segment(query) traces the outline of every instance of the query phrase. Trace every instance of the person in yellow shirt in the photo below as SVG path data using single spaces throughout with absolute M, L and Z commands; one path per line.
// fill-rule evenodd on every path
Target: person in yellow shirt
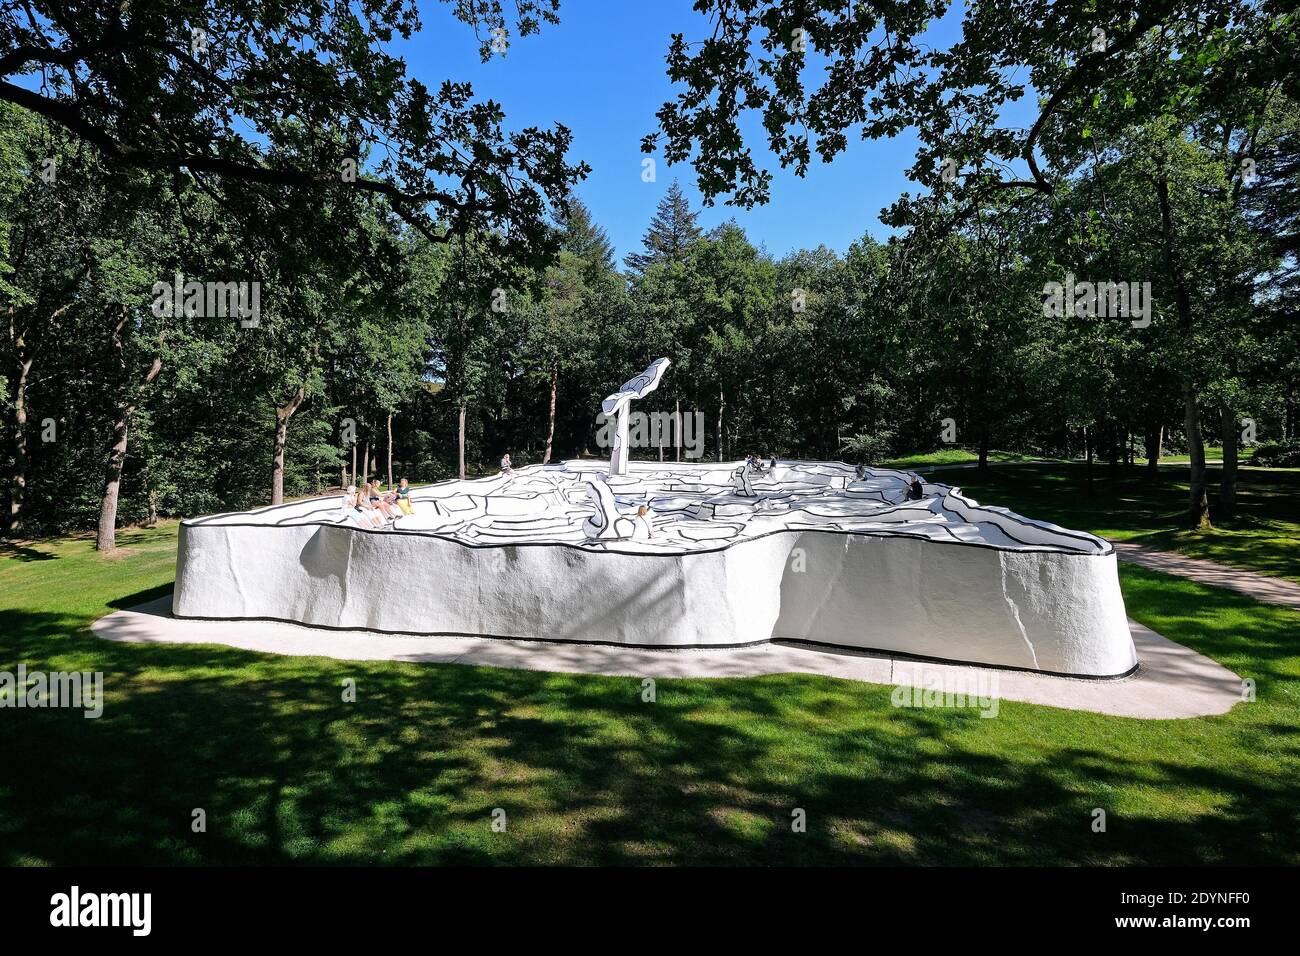
M 402 478 L 396 493 L 395 503 L 405 516 L 414 514 L 410 499 L 410 491 L 407 478 Z

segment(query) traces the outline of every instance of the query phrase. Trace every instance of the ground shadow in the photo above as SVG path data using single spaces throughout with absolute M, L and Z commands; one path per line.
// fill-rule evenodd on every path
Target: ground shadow
M 1147 723 L 1007 704 L 996 721 L 955 710 L 900 710 L 889 706 L 889 689 L 799 674 L 734 680 L 660 680 L 650 703 L 640 680 L 477 668 L 276 657 L 211 646 L 118 645 L 76 633 L 76 622 L 62 615 L 3 611 L 0 631 L 19 637 L 5 656 L 33 667 L 75 667 L 83 658 L 104 671 L 107 694 L 103 718 L 91 721 L 72 710 L 9 710 L 10 741 L 0 775 L 0 862 L 183 864 L 409 863 L 604 864 L 1028 864 L 1296 862 L 1300 846 L 1292 781 L 1255 765 L 1220 761 L 1204 741 L 1258 733 L 1239 718 Z M 1294 760 L 1296 726 L 1274 708 L 1258 720 Z M 1209 792 L 1202 809 L 1169 814 L 1154 793 L 1182 799 Z M 1090 827 L 1096 806 L 1108 808 L 1111 822 L 1104 837 Z M 206 813 L 206 833 L 191 832 L 195 809 Z M 791 828 L 796 810 L 806 813 L 806 833 Z M 505 811 L 505 832 L 491 829 L 495 810 Z M 346 680 L 355 681 L 355 703 L 342 699 Z

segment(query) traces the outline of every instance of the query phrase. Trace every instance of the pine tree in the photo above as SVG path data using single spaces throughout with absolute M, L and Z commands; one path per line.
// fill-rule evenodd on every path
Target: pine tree
M 569 195 L 568 200 L 568 213 L 559 220 L 562 231 L 561 248 L 579 259 L 584 265 L 584 272 L 588 276 L 614 269 L 614 249 L 604 228 L 596 224 L 589 208 L 577 196 Z
M 640 274 L 653 263 L 680 261 L 685 257 L 685 253 L 690 244 L 700 237 L 702 231 L 697 223 L 698 213 L 692 211 L 678 183 L 675 179 L 660 202 L 643 241 L 645 252 L 629 254 L 624 260 L 625 265 L 635 274 Z

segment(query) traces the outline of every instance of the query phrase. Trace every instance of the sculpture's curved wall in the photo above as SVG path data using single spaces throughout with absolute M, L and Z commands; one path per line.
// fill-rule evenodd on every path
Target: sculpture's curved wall
M 777 639 L 795 639 L 950 660 L 1095 677 L 1122 676 L 1136 665 L 1112 551 L 1015 550 L 890 534 L 798 529 L 782 530 L 708 550 L 643 554 L 550 543 L 477 546 L 426 533 L 373 532 L 330 524 L 255 524 L 186 521 L 181 526 L 173 609 L 178 617 L 275 619 L 336 628 L 656 646 L 723 646 Z M 1022 536 L 1044 526 L 1019 522 Z M 971 506 L 962 498 L 949 506 Z

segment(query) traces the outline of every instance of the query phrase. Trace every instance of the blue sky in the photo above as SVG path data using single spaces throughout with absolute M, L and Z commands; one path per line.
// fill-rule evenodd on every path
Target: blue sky
M 424 30 L 409 42 L 389 48 L 407 59 L 409 73 L 434 87 L 444 79 L 470 81 L 479 97 L 492 97 L 503 106 L 510 129 L 561 122 L 575 134 L 571 157 L 584 160 L 594 169 L 577 191 L 609 234 L 619 258 L 640 247 L 640 240 L 659 199 L 675 176 L 698 208 L 700 203 L 689 164 L 668 167 L 660 159 L 656 183 L 642 183 L 640 139 L 655 128 L 655 110 L 675 93 L 664 72 L 664 57 L 672 32 L 684 32 L 689 41 L 709 35 L 705 18 L 693 11 L 690 0 L 562 0 L 559 26 L 544 25 L 540 34 L 512 41 L 506 55 L 481 64 L 473 31 L 452 18 L 446 5 L 438 0 L 420 0 Z M 890 141 L 851 141 L 849 149 L 828 166 L 815 159 L 804 179 L 765 163 L 774 175 L 771 203 L 748 212 L 721 204 L 703 211 L 700 222 L 708 227 L 734 217 L 754 241 L 776 255 L 824 244 L 840 252 L 866 232 L 883 239 L 888 233 L 878 216 L 903 190 L 917 191 L 903 174 L 914 158 L 915 141 L 909 133 Z M 953 39 L 957 18 L 951 13 L 933 30 L 936 40 Z M 766 154 L 761 137 L 753 137 L 756 153 Z

